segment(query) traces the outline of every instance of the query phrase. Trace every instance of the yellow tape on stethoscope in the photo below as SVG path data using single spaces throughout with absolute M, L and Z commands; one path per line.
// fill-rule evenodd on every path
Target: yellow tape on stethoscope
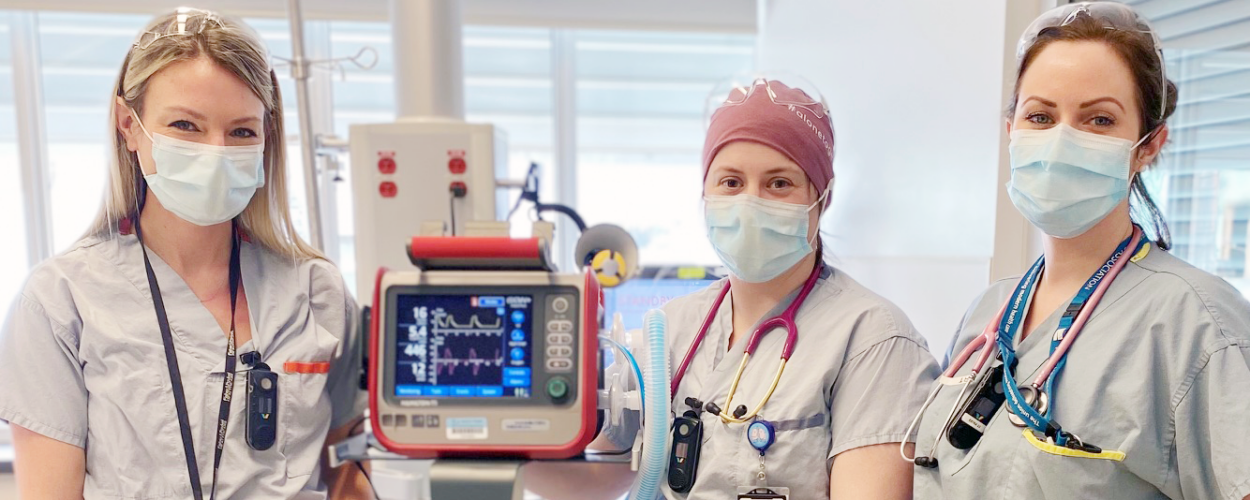
M 1053 455 L 1078 458 L 1110 460 L 1118 462 L 1122 462 L 1127 456 L 1123 451 L 1105 450 L 1099 453 L 1092 453 L 1061 446 L 1038 439 L 1030 429 L 1025 429 L 1023 432 L 1025 439 L 1036 448 L 1042 451 Z

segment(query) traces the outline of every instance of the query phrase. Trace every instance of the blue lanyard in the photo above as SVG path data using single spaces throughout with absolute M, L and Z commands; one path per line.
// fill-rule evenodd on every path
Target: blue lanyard
M 1040 413 L 1024 401 L 1013 373 L 1016 359 L 1016 355 L 1012 343 L 1025 318 L 1026 305 L 1044 266 L 1044 255 L 1036 261 L 1019 283 L 1009 302 L 1009 307 L 998 325 L 996 342 L 1004 362 L 1003 383 L 1007 403 L 1012 412 L 1022 420 L 1032 429 L 1054 439 L 1058 446 L 1067 446 L 1068 433 L 1061 432 L 1060 426 L 1049 417 L 1050 411 L 1045 414 Z M 1060 321 L 1059 327 L 1051 338 L 1050 352 L 1052 356 L 1067 335 L 1072 324 L 1109 271 L 1124 254 L 1132 239 L 1132 235 L 1120 244 L 1112 255 L 1085 283 L 1070 303 Z M 1053 394 L 1054 384 L 1066 363 L 1067 352 L 1064 352 L 1045 381 L 1045 393 Z M 1149 242 L 1143 238 L 1133 253 Z

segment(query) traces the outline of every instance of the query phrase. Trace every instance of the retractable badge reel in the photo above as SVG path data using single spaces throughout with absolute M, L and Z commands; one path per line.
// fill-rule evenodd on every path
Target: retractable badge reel
M 765 460 L 767 451 L 776 441 L 776 429 L 770 422 L 758 419 L 749 424 L 747 431 L 747 439 L 750 445 L 759 452 L 759 470 L 756 476 L 757 484 L 752 486 L 738 486 L 737 491 L 737 500 L 788 500 L 790 492 L 787 487 L 768 487 Z

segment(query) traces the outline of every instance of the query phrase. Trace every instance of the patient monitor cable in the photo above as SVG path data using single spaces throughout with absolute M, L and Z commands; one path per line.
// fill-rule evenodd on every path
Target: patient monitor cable
M 542 212 L 555 212 L 563 214 L 573 221 L 580 232 L 584 232 L 587 226 L 581 216 L 572 208 L 561 204 L 548 204 L 540 202 L 538 170 L 539 166 L 536 162 L 531 162 L 521 188 L 521 193 L 508 215 L 509 220 L 520 207 L 522 201 L 530 201 L 534 206 L 538 220 L 542 220 L 541 216 Z
M 352 461 L 364 476 L 369 485 L 375 500 L 380 500 L 380 496 L 375 488 L 370 474 L 364 468 L 361 460 L 354 460 Z M 353 435 L 367 422 L 368 418 L 361 418 L 348 432 L 349 437 Z

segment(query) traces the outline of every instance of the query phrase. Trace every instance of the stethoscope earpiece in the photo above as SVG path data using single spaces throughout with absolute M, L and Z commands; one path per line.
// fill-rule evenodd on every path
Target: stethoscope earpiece
M 938 462 L 936 458 L 932 457 L 925 457 L 916 457 L 914 460 L 915 465 L 926 468 L 933 469 L 937 468 Z

